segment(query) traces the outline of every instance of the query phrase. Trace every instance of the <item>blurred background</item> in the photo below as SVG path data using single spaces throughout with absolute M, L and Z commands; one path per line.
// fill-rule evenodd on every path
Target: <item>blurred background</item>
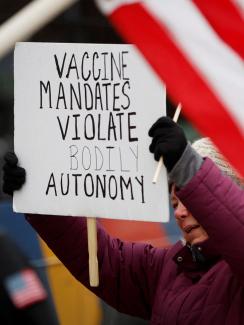
M 148 322 L 118 313 L 101 301 L 73 279 L 60 262 L 37 236 L 21 215 L 12 213 L 11 199 L 2 193 L 1 186 L 0 191 L 0 227 L 5 229 L 24 251 L 34 265 L 39 268 L 50 294 L 50 299 L 62 325 L 76 325 L 80 324 L 91 325 L 118 325 L 125 324 L 130 325 L 148 324 Z M 80 0 L 31 37 L 27 41 L 38 42 L 98 43 L 124 43 L 97 9 L 92 0 Z M 170 223 L 166 224 L 106 220 L 101 220 L 106 229 L 113 235 L 128 240 L 147 242 L 164 248 L 179 239 L 179 233 L 174 223 L 174 218 L 171 218 Z M 3 164 L 3 157 L 6 152 L 13 150 L 13 136 L 14 128 L 13 121 L 14 91 L 13 68 L 13 51 L 0 59 L 0 168 Z M 0 25 L 21 9 L 32 1 L 22 0 L 0 1 Z M 198 137 L 196 130 L 181 115 L 179 122 L 185 130 L 188 138 L 191 141 Z M 176 106 L 167 98 L 167 114 L 172 117 Z

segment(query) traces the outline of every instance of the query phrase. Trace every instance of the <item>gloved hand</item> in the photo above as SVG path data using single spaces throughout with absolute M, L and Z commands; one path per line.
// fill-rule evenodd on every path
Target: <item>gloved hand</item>
M 3 166 L 3 192 L 12 196 L 13 195 L 13 191 L 18 190 L 20 189 L 25 182 L 26 174 L 25 169 L 21 167 L 17 166 L 18 162 L 18 159 L 14 152 L 8 152 L 4 157 L 5 163 Z
M 153 138 L 151 144 L 149 147 L 150 152 L 154 153 L 154 158 L 158 161 L 162 155 L 163 157 L 164 163 L 169 173 L 172 170 L 174 166 L 180 158 L 185 149 L 187 145 L 187 140 L 184 133 L 183 129 L 178 125 L 169 117 L 161 117 L 154 123 L 150 129 L 148 135 Z

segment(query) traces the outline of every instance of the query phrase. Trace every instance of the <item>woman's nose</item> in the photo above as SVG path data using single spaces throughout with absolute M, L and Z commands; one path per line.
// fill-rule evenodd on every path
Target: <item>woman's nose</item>
M 184 205 L 183 205 L 180 201 L 174 211 L 175 217 L 175 218 L 180 220 L 185 219 L 188 215 L 188 211 Z

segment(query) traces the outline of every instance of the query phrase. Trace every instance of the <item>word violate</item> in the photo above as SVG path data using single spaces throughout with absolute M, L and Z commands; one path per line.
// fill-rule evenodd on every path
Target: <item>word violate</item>
M 106 114 L 101 115 L 101 114 L 96 115 L 88 114 L 84 116 L 80 114 L 75 114 L 66 116 L 61 119 L 61 117 L 57 116 L 57 119 L 62 138 L 64 141 L 68 138 L 74 140 L 79 140 L 84 139 L 89 140 L 93 140 L 95 139 L 100 141 L 111 140 L 117 141 L 126 138 L 130 142 L 138 141 L 138 137 L 134 136 L 134 134 L 136 127 L 135 122 L 132 120 L 136 118 L 136 112 L 122 113 L 112 114 L 111 111 L 108 115 Z

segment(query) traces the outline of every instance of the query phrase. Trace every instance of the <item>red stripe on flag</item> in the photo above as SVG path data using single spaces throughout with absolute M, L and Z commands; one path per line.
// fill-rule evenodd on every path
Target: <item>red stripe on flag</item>
M 213 0 L 209 1 L 203 0 L 193 0 L 198 8 L 208 21 L 215 31 L 220 37 L 225 42 L 230 46 L 244 59 L 244 21 L 240 13 L 235 5 L 229 0 Z
M 146 10 L 139 4 L 124 5 L 120 7 L 111 14 L 109 18 L 113 24 L 121 34 L 129 43 L 133 43 L 137 46 L 154 69 L 166 84 L 169 94 L 175 101 L 183 103 L 183 110 L 185 114 L 203 134 L 209 135 L 222 152 L 242 175 L 244 175 L 244 166 L 242 157 L 239 153 L 244 151 L 244 139 L 239 129 L 225 108 L 217 98 L 211 89 L 184 56 L 171 39 L 165 27 L 150 16 Z

